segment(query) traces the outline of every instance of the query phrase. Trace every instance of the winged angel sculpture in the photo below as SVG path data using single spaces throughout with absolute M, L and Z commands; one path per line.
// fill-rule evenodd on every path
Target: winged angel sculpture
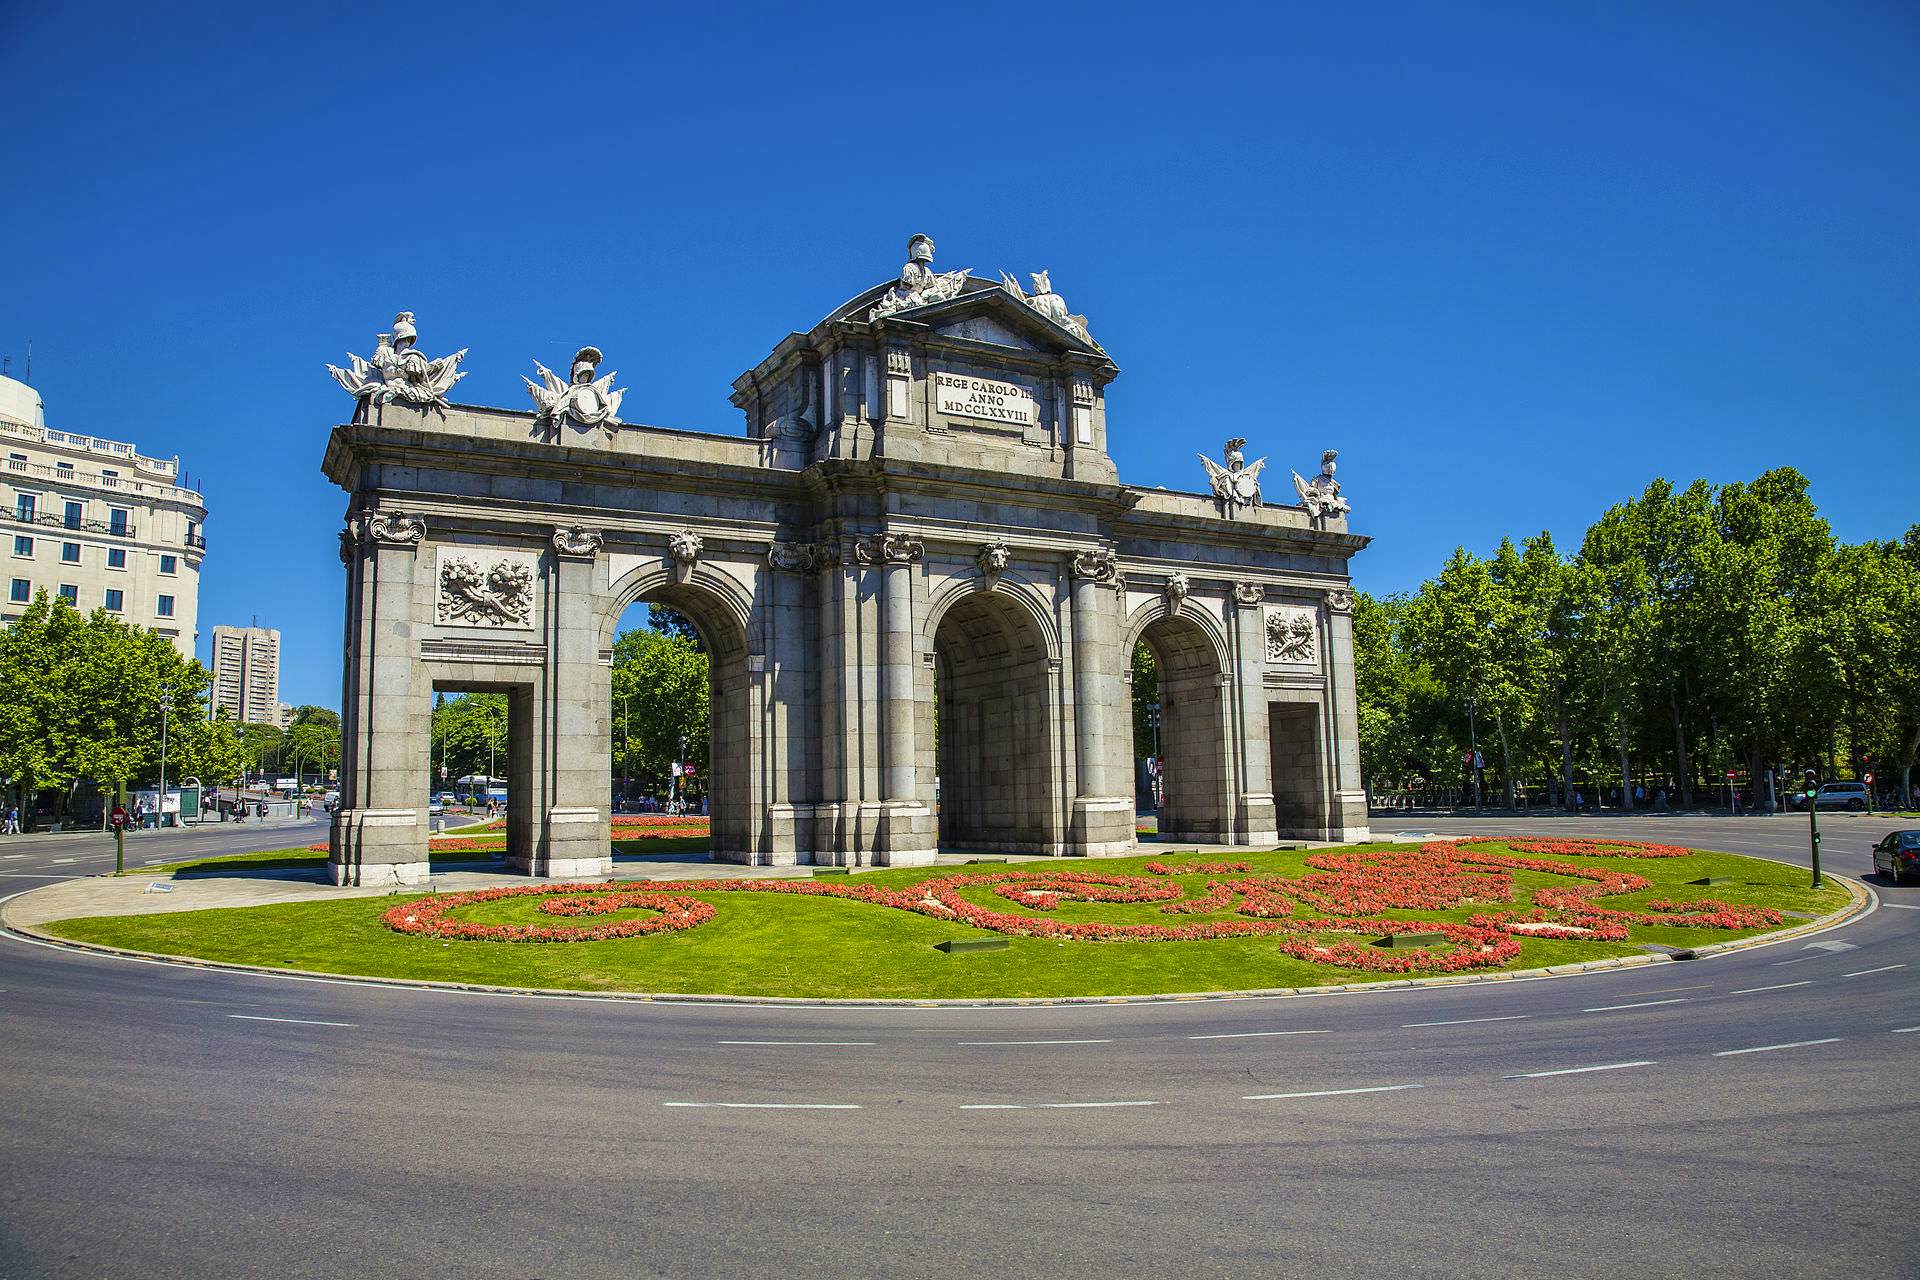
M 599 425 L 610 433 L 623 424 L 617 414 L 626 390 L 612 388 L 618 372 L 612 372 L 598 379 L 594 376 L 603 357 L 599 349 L 589 346 L 577 351 L 571 366 L 569 382 L 564 382 L 552 371 L 538 361 L 534 362 L 545 386 L 523 378 L 537 407 L 536 427 L 556 428 L 568 421 L 583 431 Z
M 1237 507 L 1259 507 L 1263 506 L 1259 476 L 1267 461 L 1264 457 L 1250 465 L 1245 462 L 1244 454 L 1245 438 L 1235 438 L 1228 441 L 1225 448 L 1226 467 L 1203 454 L 1199 455 L 1206 468 L 1213 494 L 1226 508 L 1229 515 Z
M 456 382 L 467 375 L 456 368 L 467 353 L 467 349 L 430 361 L 416 349 L 417 333 L 412 312 L 401 312 L 396 316 L 392 332 L 379 334 L 372 359 L 363 359 L 349 352 L 349 367 L 326 366 L 337 382 L 357 399 L 356 421 L 364 421 L 370 406 L 397 401 L 434 406 L 443 411 L 450 407 L 446 396 Z

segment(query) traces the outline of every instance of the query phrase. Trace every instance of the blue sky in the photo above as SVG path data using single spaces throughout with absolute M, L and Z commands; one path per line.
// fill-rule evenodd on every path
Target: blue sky
M 317 471 L 327 431 L 350 407 L 324 370 L 410 308 L 429 355 L 470 347 L 459 399 L 525 407 L 520 375 L 593 342 L 623 376 L 628 420 L 736 433 L 727 384 L 783 336 L 897 270 L 910 232 L 932 233 L 944 268 L 1048 270 L 1124 370 L 1109 394 L 1113 453 L 1130 483 L 1200 488 L 1199 452 L 1238 434 L 1280 474 L 1337 446 L 1357 529 L 1377 539 L 1354 565 L 1363 588 L 1410 589 L 1459 542 L 1480 550 L 1544 527 L 1570 545 L 1594 516 L 1659 475 L 1724 481 L 1795 463 L 1844 538 L 1891 537 L 1920 516 L 1920 176 L 1920 9 L 1888 3 L 1567 6 L 1560 17 L 1537 5 L 1195 6 L 810 6 L 313 7 L 292 18 L 263 10 L 67 4 L 0 9 L 6 199 L 0 201 L 0 352 L 33 357 L 50 424 L 181 456 L 211 505 L 200 629 L 257 618 L 284 631 L 283 699 L 338 701 L 341 495 Z

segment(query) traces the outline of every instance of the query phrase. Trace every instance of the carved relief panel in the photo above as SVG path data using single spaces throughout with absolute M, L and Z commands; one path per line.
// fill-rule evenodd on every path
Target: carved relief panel
M 504 630 L 532 630 L 534 591 L 539 569 L 538 556 L 533 552 L 443 545 L 437 550 L 435 622 L 439 625 Z
M 1319 661 L 1317 616 L 1314 609 L 1282 605 L 1266 607 L 1264 620 L 1265 654 L 1267 663 L 1303 666 L 1313 666 Z

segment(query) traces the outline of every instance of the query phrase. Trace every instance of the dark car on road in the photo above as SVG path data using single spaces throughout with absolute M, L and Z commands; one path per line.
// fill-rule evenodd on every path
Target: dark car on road
M 1887 876 L 1890 881 L 1897 885 L 1912 879 L 1920 879 L 1920 829 L 1892 832 L 1875 845 L 1872 852 L 1873 870 Z

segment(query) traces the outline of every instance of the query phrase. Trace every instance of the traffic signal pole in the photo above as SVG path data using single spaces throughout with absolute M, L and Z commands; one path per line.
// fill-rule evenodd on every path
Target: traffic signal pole
M 1812 873 L 1812 888 L 1819 889 L 1822 884 L 1820 853 L 1821 838 L 1818 826 L 1817 813 L 1818 781 L 1814 771 L 1808 769 L 1805 774 L 1805 787 L 1804 791 L 1810 819 L 1810 838 Z

